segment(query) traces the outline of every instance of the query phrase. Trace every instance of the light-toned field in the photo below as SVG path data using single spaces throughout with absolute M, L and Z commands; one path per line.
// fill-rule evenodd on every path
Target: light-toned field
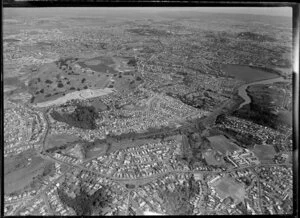
M 101 96 L 106 95 L 113 92 L 113 89 L 108 88 L 104 88 L 104 89 L 93 90 L 89 89 L 85 89 L 80 91 L 76 91 L 71 93 L 66 94 L 66 95 L 50 101 L 43 102 L 37 103 L 32 106 L 36 107 L 48 107 L 54 105 L 58 105 L 63 104 L 70 100 L 75 99 L 84 99 L 93 98 Z
M 233 198 L 236 204 L 243 201 L 245 197 L 246 193 L 245 189 L 242 184 L 240 184 L 235 181 L 231 178 L 226 176 L 214 182 L 213 186 L 215 187 L 216 191 L 221 198 L 224 199 L 230 196 L 231 197 Z
M 268 144 L 264 145 L 255 145 L 253 151 L 256 156 L 262 161 L 264 160 L 267 161 L 271 161 L 276 153 L 274 147 L 271 145 L 267 145 Z
M 28 187 L 36 176 L 43 173 L 46 166 L 52 163 L 50 162 L 45 160 L 38 156 L 34 156 L 26 154 L 25 153 L 26 158 L 22 158 L 22 153 L 19 157 L 20 161 L 17 161 L 13 159 L 5 159 L 4 164 L 5 173 L 4 174 L 4 193 L 7 194 L 14 192 L 22 191 L 25 187 Z M 30 156 L 31 160 L 29 161 L 28 159 Z
M 112 75 L 101 72 L 96 72 L 88 71 L 84 69 L 80 69 L 79 65 L 75 63 L 68 65 L 70 67 L 65 67 L 58 66 L 54 63 L 49 63 L 40 67 L 40 69 L 33 75 L 28 84 L 28 89 L 30 93 L 34 96 L 32 103 L 42 103 L 42 102 L 55 100 L 64 97 L 73 92 L 76 91 L 91 89 L 95 90 L 99 89 L 103 89 L 109 85 Z
M 66 144 L 70 142 L 74 142 L 75 141 L 80 140 L 80 138 L 74 135 L 62 134 L 53 134 L 48 136 L 46 141 L 45 144 L 45 150 L 52 148 L 57 147 L 57 148 Z
M 210 141 L 210 142 L 213 149 L 221 152 L 221 153 L 225 155 L 226 153 L 226 151 L 232 152 L 241 148 L 223 135 L 217 135 L 219 136 L 214 136 L 206 138 Z

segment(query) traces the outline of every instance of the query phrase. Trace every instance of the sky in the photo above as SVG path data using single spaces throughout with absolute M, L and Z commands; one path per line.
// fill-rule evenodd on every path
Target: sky
M 134 7 L 116 8 L 114 7 L 104 8 L 99 7 L 95 8 L 90 7 L 88 8 L 4 8 L 4 15 L 12 15 L 10 16 L 19 15 L 25 16 L 28 15 L 32 15 L 32 13 L 47 16 L 51 15 L 68 13 L 76 14 L 76 11 L 80 13 L 77 14 L 84 14 L 84 12 L 91 15 L 97 14 L 101 11 L 110 12 L 114 13 L 115 12 L 137 11 L 141 13 L 144 12 L 164 12 L 162 11 L 171 12 L 181 12 L 179 11 L 185 12 L 189 11 L 198 12 L 221 13 L 236 14 L 243 14 L 266 15 L 277 16 L 292 17 L 292 7 Z
M 187 10 L 204 12 L 219 13 L 232 13 L 237 14 L 235 13 L 242 14 L 253 14 L 264 15 L 281 16 L 292 17 L 292 7 L 200 7 L 202 8 L 196 7 L 194 7 L 189 8 L 180 8 L 180 10 L 184 10 L 189 11 Z

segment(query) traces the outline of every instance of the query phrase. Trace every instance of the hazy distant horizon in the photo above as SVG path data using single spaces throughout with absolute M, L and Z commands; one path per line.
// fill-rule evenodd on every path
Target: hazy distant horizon
M 90 16 L 97 15 L 97 13 L 101 11 L 101 13 L 122 12 L 133 11 L 141 13 L 157 13 L 166 11 L 169 12 L 186 12 L 190 11 L 193 12 L 212 13 L 241 14 L 258 15 L 262 15 L 284 17 L 292 17 L 292 7 L 123 7 L 99 7 L 95 8 L 87 7 L 83 7 L 81 8 L 3 8 L 4 15 L 4 19 L 7 16 L 35 16 L 33 15 L 44 16 L 67 15 L 69 11 L 69 13 L 73 13 L 79 16 L 87 12 Z M 52 12 L 55 11 L 55 13 Z

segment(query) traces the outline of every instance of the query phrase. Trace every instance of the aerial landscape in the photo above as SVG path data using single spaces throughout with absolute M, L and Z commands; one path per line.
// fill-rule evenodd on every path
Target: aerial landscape
M 3 90 L 4 124 L 4 216 L 42 215 L 57 216 L 141 215 L 264 215 L 273 214 L 288 215 L 293 214 L 293 153 L 292 42 L 292 11 L 287 7 L 288 14 L 256 13 L 230 12 L 230 9 L 180 8 L 3 8 Z

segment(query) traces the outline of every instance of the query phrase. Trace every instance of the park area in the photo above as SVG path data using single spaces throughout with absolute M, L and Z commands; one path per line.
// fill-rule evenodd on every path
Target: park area
M 29 190 L 33 188 L 32 186 L 35 178 L 39 176 L 46 176 L 46 169 L 50 167 L 53 163 L 45 160 L 35 154 L 33 150 L 29 150 L 13 157 L 7 158 L 5 159 L 4 172 L 4 193 L 7 194 L 22 192 L 26 190 Z
M 224 155 L 226 154 L 226 151 L 231 152 L 241 149 L 239 146 L 234 143 L 229 139 L 223 135 L 218 135 L 216 136 L 209 137 L 206 139 L 208 139 L 213 149 L 220 152 Z

